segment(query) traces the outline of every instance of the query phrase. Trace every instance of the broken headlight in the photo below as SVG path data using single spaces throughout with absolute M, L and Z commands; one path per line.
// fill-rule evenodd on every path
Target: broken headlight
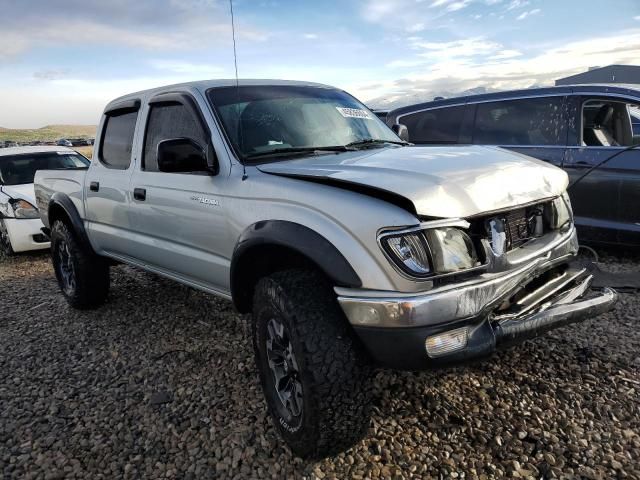
M 30 219 L 39 218 L 38 209 L 26 200 L 18 199 L 10 201 L 16 219 Z
M 382 247 L 393 262 L 404 272 L 414 277 L 425 277 L 439 274 L 452 273 L 472 268 L 478 266 L 478 257 L 471 238 L 461 229 L 449 227 L 425 230 L 385 236 L 381 240 Z
M 434 270 L 438 273 L 450 273 L 472 268 L 478 265 L 478 257 L 471 238 L 461 229 L 449 227 L 429 230 L 426 233 L 431 250 L 433 260 Z

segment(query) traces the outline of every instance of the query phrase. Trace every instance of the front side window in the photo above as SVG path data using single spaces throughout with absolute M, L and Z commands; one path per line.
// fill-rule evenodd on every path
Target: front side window
M 550 146 L 566 144 L 566 127 L 562 118 L 563 97 L 545 97 L 539 98 L 497 101 L 497 102 L 478 103 L 477 107 L 473 138 L 473 143 L 482 145 L 531 146 Z
M 157 154 L 158 144 L 164 140 L 180 138 L 192 139 L 197 144 L 205 148 L 208 142 L 206 135 L 202 127 L 188 108 L 179 103 L 162 104 L 152 105 L 149 115 L 146 129 L 143 162 L 143 169 L 146 171 L 151 171 L 155 172 L 159 171 L 157 159 Z
M 354 145 L 360 143 L 369 145 L 390 143 L 401 143 L 400 139 L 375 115 L 354 98 L 344 92 L 330 88 L 291 86 L 241 86 L 214 88 L 207 91 L 208 97 L 232 145 L 243 161 L 270 157 L 271 162 L 278 154 L 317 149 L 359 148 Z
M 638 104 L 606 99 L 592 99 L 583 102 L 582 111 L 582 145 L 600 147 L 626 147 L 640 143 L 640 109 Z
M 5 156 L 0 156 L 0 184 L 5 185 L 10 185 L 29 184 L 33 183 L 36 170 L 69 169 L 88 167 L 90 162 L 84 157 L 76 153 L 60 152 L 52 152 L 50 153 L 42 153 L 24 154 Z
M 117 112 L 107 114 L 101 142 L 99 158 L 102 164 L 109 168 L 126 170 L 130 167 L 133 141 L 138 111 L 130 111 Z
M 458 143 L 460 133 L 464 118 L 465 106 L 444 107 L 428 110 L 407 115 L 400 118 L 400 123 L 406 125 L 409 132 L 409 140 L 414 143 L 419 144 L 453 144 Z

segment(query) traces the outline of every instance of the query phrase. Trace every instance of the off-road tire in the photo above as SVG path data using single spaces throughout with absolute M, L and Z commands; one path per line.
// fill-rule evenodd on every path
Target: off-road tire
M 321 458 L 346 450 L 365 435 L 370 424 L 371 406 L 371 366 L 363 348 L 354 335 L 336 300 L 334 292 L 324 277 L 312 271 L 290 270 L 272 274 L 258 282 L 253 299 L 252 336 L 256 362 L 267 404 L 275 426 L 292 451 L 300 457 Z M 302 387 L 302 409 L 300 415 L 289 420 L 281 413 L 283 405 L 276 390 L 274 374 L 269 364 L 267 350 L 268 324 L 274 317 L 285 327 L 297 364 Z
M 82 245 L 68 225 L 60 220 L 55 221 L 51 230 L 51 253 L 53 266 L 58 283 L 63 294 L 70 305 L 77 309 L 90 309 L 97 308 L 105 302 L 108 294 L 110 283 L 109 265 L 107 261 L 93 252 L 89 247 Z M 73 286 L 65 282 L 63 270 L 64 263 L 68 265 L 72 271 L 73 279 Z M 64 249 L 68 262 L 63 262 L 60 255 L 61 249 Z
M 1 218 L 0 220 L 0 259 L 8 257 L 13 256 L 15 253 L 11 245 L 10 239 L 9 239 L 5 223 Z

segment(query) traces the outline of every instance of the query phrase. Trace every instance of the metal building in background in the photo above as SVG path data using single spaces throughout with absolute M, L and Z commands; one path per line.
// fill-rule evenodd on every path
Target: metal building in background
M 613 83 L 628 84 L 640 84 L 640 66 L 630 65 L 612 65 L 603 67 L 591 67 L 588 71 L 560 79 L 555 81 L 556 86 L 564 85 L 587 84 L 599 84 L 604 83 L 609 84 Z

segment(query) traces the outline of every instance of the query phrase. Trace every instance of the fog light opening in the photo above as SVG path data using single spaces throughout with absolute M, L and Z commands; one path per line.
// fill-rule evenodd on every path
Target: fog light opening
M 425 343 L 426 351 L 429 357 L 436 358 L 462 349 L 467 346 L 469 331 L 469 327 L 462 327 L 457 329 L 452 330 L 436 335 L 431 336 L 426 338 Z

